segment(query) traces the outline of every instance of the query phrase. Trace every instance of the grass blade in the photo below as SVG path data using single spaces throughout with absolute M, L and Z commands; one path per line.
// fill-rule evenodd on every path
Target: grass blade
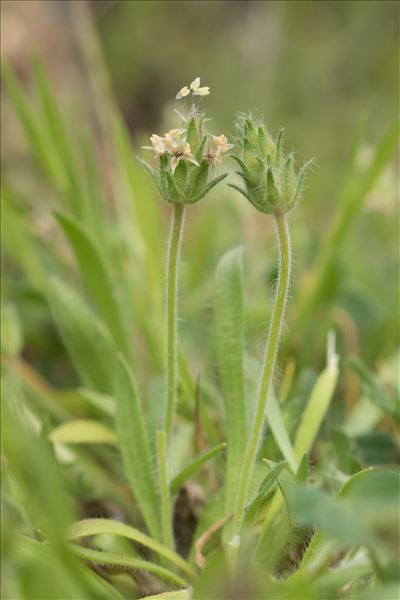
M 109 443 L 114 444 L 117 442 L 117 438 L 114 432 L 108 427 L 98 421 L 88 420 L 71 420 L 53 429 L 49 436 L 50 441 L 54 443 L 74 444 L 89 443 Z
M 51 150 L 52 145 L 46 137 L 39 121 L 34 114 L 27 99 L 26 99 L 22 89 L 11 69 L 7 64 L 4 64 L 2 70 L 7 86 L 8 91 L 10 95 L 15 109 L 27 137 L 40 162 L 50 176 L 53 181 L 57 182 L 57 186 L 61 188 L 64 186 L 64 179 L 59 162 L 57 161 L 57 157 Z
M 313 388 L 307 405 L 302 415 L 301 421 L 297 431 L 294 445 L 295 455 L 298 461 L 302 459 L 303 455 L 309 453 L 320 428 L 322 422 L 328 410 L 337 382 L 339 372 L 337 364 L 338 358 L 335 353 L 334 348 L 330 347 L 334 340 L 334 337 L 328 337 L 328 362 L 327 366 L 319 376 Z M 333 332 L 328 335 L 333 336 Z
M 56 217 L 69 241 L 78 261 L 87 289 L 101 316 L 120 349 L 127 358 L 131 357 L 131 349 L 121 309 L 114 291 L 115 287 L 111 274 L 100 250 L 85 228 L 73 217 L 57 212 Z
M 275 482 L 283 469 L 287 465 L 286 461 L 283 461 L 276 464 L 267 474 L 260 485 L 255 497 L 246 509 L 246 515 L 244 521 L 244 527 L 249 526 L 252 524 L 255 517 L 264 497 L 265 497 L 271 487 Z
M 54 318 L 73 363 L 82 381 L 86 386 L 105 393 L 113 393 L 114 369 L 116 361 L 116 350 L 112 339 L 107 330 L 86 305 L 72 289 L 59 280 L 53 278 L 48 286 L 47 295 Z
M 176 493 L 189 478 L 199 471 L 204 464 L 222 451 L 226 447 L 226 443 L 222 443 L 203 454 L 197 458 L 188 465 L 171 481 L 170 486 L 170 490 L 172 494 Z
M 72 548 L 75 554 L 94 563 L 116 566 L 122 567 L 124 571 L 131 569 L 139 570 L 151 573 L 175 586 L 184 587 L 187 585 L 186 581 L 171 571 L 152 562 L 121 554 L 99 551 L 73 545 Z
M 235 248 L 224 255 L 218 264 L 215 280 L 214 308 L 215 320 L 215 340 L 218 365 L 225 406 L 227 429 L 227 440 L 228 446 L 226 480 L 226 512 L 231 512 L 235 503 L 237 484 L 237 469 L 242 462 L 247 433 L 243 367 L 244 333 L 242 266 L 242 252 L 241 248 Z
M 118 360 L 115 392 L 116 398 L 116 427 L 126 475 L 150 533 L 156 538 L 161 537 L 160 496 L 154 472 L 154 466 L 151 455 L 148 435 L 146 431 L 142 410 L 133 376 L 129 367 L 121 356 Z
M 121 522 L 108 519 L 86 519 L 76 523 L 70 528 L 69 539 L 72 540 L 99 534 L 107 534 L 125 537 L 139 544 L 148 548 L 167 560 L 184 572 L 191 578 L 195 577 L 195 572 L 192 568 L 183 558 L 173 551 L 147 535 L 136 529 L 128 525 Z
M 298 466 L 298 461 L 296 457 L 295 452 L 284 423 L 280 407 L 274 393 L 271 390 L 269 400 L 269 405 L 267 417 L 269 425 L 273 434 L 275 440 L 284 457 L 292 469 L 293 473 L 296 473 Z

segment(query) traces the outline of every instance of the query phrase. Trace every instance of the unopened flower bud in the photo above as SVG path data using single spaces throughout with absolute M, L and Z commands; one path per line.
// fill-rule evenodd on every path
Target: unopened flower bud
M 242 193 L 258 210 L 264 213 L 287 212 L 296 205 L 301 195 L 305 175 L 313 161 L 306 162 L 301 169 L 296 170 L 293 154 L 285 155 L 283 151 L 283 130 L 280 130 L 275 140 L 270 136 L 263 123 L 257 122 L 252 115 L 239 115 L 237 122 L 237 147 L 238 153 L 232 156 L 240 166 L 239 173 L 245 185 L 244 189 L 231 183 L 230 186 Z

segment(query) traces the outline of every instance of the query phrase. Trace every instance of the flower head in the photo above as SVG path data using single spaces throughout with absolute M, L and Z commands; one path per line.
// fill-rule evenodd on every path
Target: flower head
M 153 133 L 150 139 L 152 146 L 144 148 L 154 150 L 159 164 L 156 168 L 143 161 L 154 180 L 162 197 L 169 203 L 178 203 L 193 204 L 201 199 L 228 174 L 223 174 L 209 181 L 212 164 L 218 164 L 222 162 L 222 155 L 228 151 L 232 146 L 225 135 L 213 136 L 206 132 L 205 125 L 208 120 L 200 110 L 198 105 L 193 104 L 189 114 L 185 116 L 177 112 L 182 121 L 181 127 L 173 128 L 162 136 Z M 203 96 L 209 94 L 209 88 L 200 88 L 200 77 L 196 77 L 191 83 L 180 90 L 176 97 L 180 99 L 190 94 Z
M 240 166 L 239 174 L 244 181 L 245 189 L 230 183 L 230 186 L 242 193 L 259 211 L 266 213 L 287 212 L 295 206 L 300 198 L 305 176 L 312 162 L 308 161 L 300 170 L 296 169 L 293 154 L 285 155 L 283 151 L 283 130 L 280 130 L 275 140 L 270 136 L 263 123 L 256 120 L 250 115 L 238 115 L 237 126 L 238 134 L 237 138 L 238 154 L 232 156 Z

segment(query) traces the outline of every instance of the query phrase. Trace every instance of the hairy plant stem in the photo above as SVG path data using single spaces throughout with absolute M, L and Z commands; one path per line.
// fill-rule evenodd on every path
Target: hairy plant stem
M 251 476 L 263 428 L 268 395 L 271 387 L 280 335 L 286 307 L 290 281 L 291 261 L 291 247 L 289 230 L 286 218 L 283 213 L 277 212 L 273 215 L 278 240 L 279 252 L 279 272 L 277 285 L 266 346 L 256 405 L 256 411 L 252 425 L 241 469 L 237 498 L 235 507 L 233 529 L 235 534 L 239 534 L 242 525 Z
M 183 228 L 184 214 L 184 204 L 173 204 L 173 216 L 167 257 L 166 276 L 166 413 L 165 428 L 169 439 L 172 432 L 174 421 L 176 407 L 177 385 L 177 297 L 179 259 Z

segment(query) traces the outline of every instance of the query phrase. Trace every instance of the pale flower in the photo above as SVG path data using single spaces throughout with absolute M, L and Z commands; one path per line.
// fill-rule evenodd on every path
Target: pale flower
M 190 89 L 193 91 L 198 90 L 200 86 L 200 77 L 196 77 L 191 83 L 190 85 Z
M 210 89 L 207 85 L 206 87 L 200 87 L 194 90 L 193 91 L 193 95 L 201 96 L 205 96 L 210 94 Z
M 190 89 L 186 86 L 185 86 L 177 93 L 176 98 L 177 99 L 181 99 L 184 97 L 188 96 L 190 93 Z
M 230 150 L 233 146 L 233 144 L 229 144 L 227 137 L 223 134 L 217 136 L 212 136 L 213 140 L 214 147 L 210 149 L 207 155 L 207 158 L 210 162 L 218 164 L 222 163 L 222 154 Z
M 169 152 L 174 153 L 176 150 L 178 145 L 178 141 L 184 132 L 184 129 L 172 129 L 167 133 L 165 134 L 164 141 L 165 145 Z
M 213 141 L 216 147 L 220 153 L 224 153 L 230 150 L 233 146 L 233 144 L 229 144 L 228 141 L 227 137 L 223 134 L 222 134 L 218 136 L 211 136 L 213 137 Z
M 156 134 L 152 134 L 150 138 L 153 148 L 157 155 L 163 155 L 167 150 L 164 139 Z
M 171 161 L 171 168 L 173 174 L 181 159 L 182 160 L 187 160 L 191 162 L 197 166 L 199 165 L 192 153 L 189 143 L 188 143 L 183 140 L 175 144 L 175 149 L 173 153 L 174 155 Z

